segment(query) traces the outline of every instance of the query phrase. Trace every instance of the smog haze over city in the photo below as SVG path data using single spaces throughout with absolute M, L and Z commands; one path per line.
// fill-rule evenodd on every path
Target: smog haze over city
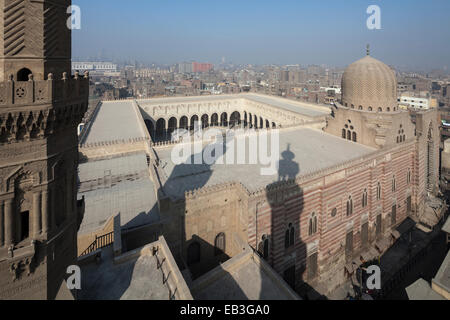
M 77 0 L 73 2 L 82 8 L 82 28 L 73 32 L 73 56 L 82 59 L 94 58 L 118 61 L 138 61 L 144 63 L 171 64 L 183 61 L 198 60 L 219 63 L 223 57 L 234 64 L 320 64 L 343 67 L 360 56 L 367 43 L 371 44 L 373 54 L 387 63 L 406 70 L 419 70 L 444 69 L 450 65 L 450 23 L 447 14 L 450 10 L 450 2 L 446 0 L 421 1 L 415 0 L 381 1 L 362 1 L 358 0 L 340 1 L 256 0 L 238 1 L 198 0 L 190 1 L 178 0 L 166 1 L 146 0 L 120 1 L 98 0 Z M 366 26 L 366 10 L 372 3 L 381 7 L 381 30 L 369 30 Z

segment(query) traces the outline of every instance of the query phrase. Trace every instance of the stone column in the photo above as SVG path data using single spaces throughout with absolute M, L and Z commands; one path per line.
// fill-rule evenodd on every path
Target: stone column
M 35 192 L 33 195 L 33 238 L 36 239 L 39 237 L 41 230 L 41 192 Z
M 5 241 L 5 246 L 9 246 L 8 247 L 14 243 L 14 235 L 13 231 L 14 221 L 12 203 L 12 199 L 7 199 L 4 204 L 4 208 L 5 216 L 4 214 L 5 222 L 5 235 L 4 233 Z
M 0 201 L 0 246 L 1 248 L 4 244 L 4 202 L 2 201 Z
M 49 205 L 48 207 L 49 196 L 48 191 L 43 191 L 42 196 L 42 205 L 41 209 L 42 213 L 42 229 L 43 233 L 47 234 L 49 230 Z

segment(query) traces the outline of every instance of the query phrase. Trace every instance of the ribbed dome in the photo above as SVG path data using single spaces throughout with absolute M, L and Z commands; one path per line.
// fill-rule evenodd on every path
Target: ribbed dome
M 397 105 L 397 83 L 395 74 L 387 65 L 378 60 L 368 55 L 367 56 L 351 64 L 346 70 L 343 75 L 342 82 L 342 104 L 349 108 L 361 109 L 365 111 L 384 111 L 382 112 L 394 111 Z

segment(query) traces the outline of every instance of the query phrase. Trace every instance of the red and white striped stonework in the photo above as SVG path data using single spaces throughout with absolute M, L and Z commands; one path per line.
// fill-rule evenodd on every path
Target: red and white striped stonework
M 414 212 L 407 212 L 407 198 L 411 195 L 412 211 L 423 203 L 425 195 L 425 152 L 419 149 L 419 143 L 411 142 L 380 151 L 357 162 L 351 162 L 335 171 L 329 170 L 315 174 L 297 184 L 288 184 L 276 191 L 268 191 L 264 194 L 260 194 L 249 200 L 249 212 L 248 241 L 256 249 L 265 234 L 270 238 L 270 244 L 268 261 L 280 275 L 295 264 L 296 272 L 296 284 L 303 280 L 312 282 L 334 278 L 335 285 L 345 280 L 345 253 L 346 237 L 350 231 L 353 235 L 353 258 L 357 259 L 361 253 L 361 227 L 366 222 L 370 223 L 367 248 L 373 247 L 377 239 L 375 234 L 377 215 L 382 214 L 382 237 L 390 238 L 390 231 Z M 308 278 L 308 256 L 318 253 L 318 272 L 314 278 Z M 285 233 L 291 223 L 295 229 L 295 245 L 285 250 Z M 309 236 L 309 221 L 313 213 L 318 217 L 317 233 Z M 347 216 L 347 202 L 350 196 L 353 203 L 352 215 Z M 396 223 L 392 224 L 391 217 L 392 208 L 396 205 Z M 366 189 L 368 194 L 367 205 L 363 208 L 363 193 Z M 381 198 L 377 199 L 377 184 L 381 183 Z M 411 172 L 411 179 L 408 183 L 408 172 Z M 395 189 L 392 187 L 395 176 Z M 336 208 L 335 216 L 331 213 Z

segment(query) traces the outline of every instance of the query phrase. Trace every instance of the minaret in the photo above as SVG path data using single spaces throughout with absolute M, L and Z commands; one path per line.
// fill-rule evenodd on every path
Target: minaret
M 2 32 L 0 39 L 0 299 L 53 299 L 57 296 L 66 275 L 66 267 L 77 263 L 77 236 L 79 209 L 76 199 L 76 179 L 78 160 L 78 145 L 77 128 L 87 108 L 89 87 L 88 75 L 71 74 L 71 31 L 67 26 L 67 9 L 71 4 L 71 0 L 0 0 L 0 28 Z

